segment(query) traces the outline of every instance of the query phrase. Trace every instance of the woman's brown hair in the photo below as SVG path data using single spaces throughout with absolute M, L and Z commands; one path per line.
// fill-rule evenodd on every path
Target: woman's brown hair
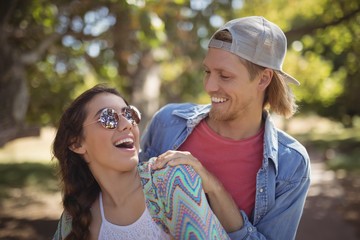
M 58 160 L 59 168 L 59 172 L 62 188 L 64 210 L 72 217 L 72 229 L 70 233 L 65 239 L 89 239 L 89 227 L 92 219 L 91 215 L 90 208 L 99 195 L 100 188 L 92 174 L 85 160 L 78 154 L 70 150 L 70 146 L 79 143 L 83 136 L 83 124 L 87 116 L 86 105 L 97 95 L 103 93 L 110 93 L 122 97 L 116 89 L 108 87 L 104 85 L 98 85 L 86 91 L 76 98 L 66 110 L 61 117 L 56 135 L 53 144 L 53 151 L 54 157 Z M 124 99 L 125 103 L 128 104 Z

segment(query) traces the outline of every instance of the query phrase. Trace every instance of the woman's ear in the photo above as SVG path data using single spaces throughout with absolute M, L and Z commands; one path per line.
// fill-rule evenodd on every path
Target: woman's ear
M 76 142 L 72 144 L 69 147 L 70 150 L 78 154 L 85 154 L 86 150 L 81 144 L 82 143 Z
M 265 90 L 270 83 L 273 77 L 273 75 L 274 73 L 272 69 L 266 68 L 261 74 L 259 83 L 259 87 L 261 90 Z

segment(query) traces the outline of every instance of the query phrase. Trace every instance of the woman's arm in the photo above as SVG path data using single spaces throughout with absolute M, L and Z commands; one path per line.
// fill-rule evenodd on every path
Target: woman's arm
M 192 167 L 188 165 L 170 166 L 157 170 L 144 170 L 144 166 L 151 168 L 154 162 L 154 158 L 140 167 L 140 174 L 145 184 L 144 189 L 147 205 L 150 212 L 155 222 L 172 235 L 176 239 L 229 239 L 228 235 L 218 219 L 211 209 L 209 205 L 202 187 L 202 182 L 200 177 Z
M 72 219 L 70 215 L 69 215 L 64 211 L 61 216 L 58 223 L 57 229 L 52 239 L 55 240 L 61 240 L 65 238 L 71 231 L 72 225 Z

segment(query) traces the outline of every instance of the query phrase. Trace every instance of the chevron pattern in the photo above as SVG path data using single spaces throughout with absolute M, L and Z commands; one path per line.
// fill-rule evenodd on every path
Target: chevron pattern
M 139 172 L 141 177 L 146 200 L 147 206 L 155 222 L 176 239 L 217 239 L 221 240 L 229 238 L 219 221 L 209 206 L 204 192 L 202 188 L 201 178 L 190 165 L 182 165 L 174 167 L 167 166 L 160 170 L 154 171 L 150 168 L 156 158 L 153 158 L 139 166 Z

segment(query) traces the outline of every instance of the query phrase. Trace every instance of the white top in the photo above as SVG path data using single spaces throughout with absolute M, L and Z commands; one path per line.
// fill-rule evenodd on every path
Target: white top
M 140 218 L 133 223 L 129 225 L 125 226 L 121 226 L 113 224 L 107 221 L 104 212 L 101 192 L 100 191 L 99 201 L 102 220 L 98 239 L 101 240 L 169 240 L 170 236 L 166 233 L 153 221 L 151 215 L 146 207 L 144 211 Z

